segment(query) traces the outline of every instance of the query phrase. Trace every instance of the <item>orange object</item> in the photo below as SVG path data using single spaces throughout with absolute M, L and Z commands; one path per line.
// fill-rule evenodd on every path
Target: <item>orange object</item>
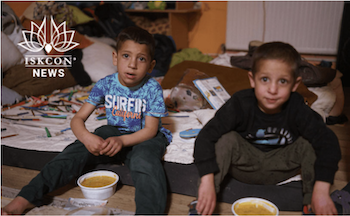
M 33 98 L 33 99 L 41 102 L 42 100 L 39 98 L 32 96 L 30 97 Z
M 25 121 L 40 121 L 40 119 L 20 119 L 18 120 Z
M 31 107 L 35 107 L 46 106 L 49 102 L 48 101 L 44 101 L 44 102 L 32 105 Z
M 19 135 L 17 134 L 11 134 L 13 135 L 3 136 L 2 135 L 1 139 L 7 138 Z
M 24 105 L 26 102 L 27 101 L 24 101 L 20 102 L 11 106 L 3 108 L 2 110 L 4 111 L 18 106 Z

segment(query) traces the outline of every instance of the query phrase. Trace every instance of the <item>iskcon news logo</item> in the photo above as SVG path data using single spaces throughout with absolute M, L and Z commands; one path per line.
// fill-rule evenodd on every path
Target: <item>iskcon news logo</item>
M 57 26 L 52 16 L 49 24 L 45 16 L 40 26 L 35 23 L 36 22 L 31 21 L 31 27 L 30 31 L 24 30 L 22 32 L 24 40 L 23 42 L 18 43 L 18 45 L 27 50 L 33 53 L 38 52 L 46 51 L 47 55 L 37 55 L 33 54 L 29 55 L 25 55 L 25 66 L 33 69 L 33 77 L 65 77 L 64 68 L 68 68 L 72 67 L 73 61 L 76 59 L 70 55 L 59 55 L 49 54 L 54 50 L 59 53 L 64 53 L 77 47 L 79 43 L 73 41 L 75 30 L 66 30 L 66 20 Z

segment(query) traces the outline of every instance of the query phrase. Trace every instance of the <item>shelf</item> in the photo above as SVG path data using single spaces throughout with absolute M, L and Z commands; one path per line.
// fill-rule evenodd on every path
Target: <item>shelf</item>
M 201 9 L 193 9 L 196 2 L 179 1 L 175 3 L 175 9 L 154 10 L 146 9 L 125 9 L 125 11 L 129 16 L 138 15 L 136 16 L 155 17 L 166 17 L 169 19 L 170 33 L 174 40 L 176 45 L 177 50 L 185 48 L 188 48 L 189 44 L 189 39 L 188 35 L 190 30 L 191 22 L 195 22 L 197 15 L 201 13 Z
M 200 9 L 180 9 L 182 10 L 176 9 L 172 9 L 158 10 L 154 10 L 146 9 L 142 10 L 134 9 L 125 9 L 125 12 L 130 13 L 194 13 L 199 12 L 202 10 Z

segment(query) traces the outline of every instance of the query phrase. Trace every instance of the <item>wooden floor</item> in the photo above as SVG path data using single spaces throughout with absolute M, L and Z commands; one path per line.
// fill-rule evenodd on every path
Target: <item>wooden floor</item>
M 350 180 L 350 122 L 345 123 L 347 124 L 339 125 L 329 126 L 336 134 L 339 139 L 342 153 L 342 159 L 339 164 L 339 169 L 336 174 L 334 184 L 331 189 L 331 191 L 338 189 L 342 189 Z M 22 188 L 25 185 L 38 173 L 38 171 L 6 166 L 2 166 L 2 186 L 18 189 Z M 134 196 L 134 188 L 129 186 L 123 186 L 118 188 L 117 192 L 110 198 L 107 206 L 113 208 L 117 208 L 129 211 L 135 211 Z M 186 196 L 177 194 L 169 194 L 167 203 L 168 203 L 167 211 L 166 213 L 170 215 L 187 215 L 189 210 L 187 206 L 195 197 Z M 67 199 L 70 197 L 83 198 L 83 195 L 78 187 L 72 183 L 66 187 L 65 187 L 50 194 L 50 196 L 55 196 L 61 198 Z M 231 204 L 227 203 L 218 203 L 215 213 L 225 215 L 232 215 L 231 210 Z M 344 87 L 345 99 L 344 113 L 350 118 L 350 87 Z M 281 215 L 290 215 L 292 214 L 301 215 L 301 212 L 280 212 Z

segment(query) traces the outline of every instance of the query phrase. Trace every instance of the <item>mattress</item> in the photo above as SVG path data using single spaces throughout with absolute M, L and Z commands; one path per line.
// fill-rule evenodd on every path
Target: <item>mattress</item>
M 66 147 L 77 139 L 69 128 L 70 121 L 74 114 L 72 110 L 78 111 L 80 107 L 77 99 L 86 96 L 88 92 L 84 91 L 78 91 L 71 99 L 74 104 L 71 103 L 70 111 L 60 112 L 51 109 L 49 112 L 66 116 L 66 118 L 49 118 L 41 116 L 40 111 L 23 110 L 22 105 L 4 111 L 1 113 L 11 120 L 2 118 L 2 124 L 1 128 L 7 128 L 1 132 L 2 140 L 1 139 L 2 158 L 2 164 L 30 169 L 40 170 L 48 162 Z M 181 138 L 179 135 L 181 131 L 189 129 L 200 129 L 215 115 L 215 110 L 211 109 L 204 109 L 191 112 L 187 112 L 169 113 L 169 116 L 162 118 L 163 126 L 168 129 L 173 133 L 173 140 L 168 146 L 163 159 L 164 169 L 167 177 L 168 189 L 169 192 L 187 195 L 196 197 L 198 184 L 200 179 L 196 167 L 193 163 L 193 151 L 195 138 Z M 276 204 L 280 210 L 289 211 L 300 211 L 302 208 L 302 186 L 300 181 L 294 181 L 281 185 L 250 185 L 239 182 L 227 175 L 224 181 L 220 192 L 218 195 L 218 201 L 232 203 L 236 200 L 243 197 L 250 196 L 260 197 L 268 199 Z M 86 171 L 97 169 L 106 169 L 118 173 L 121 183 L 127 185 L 133 185 L 129 170 L 127 167 L 121 164 L 101 164 L 96 167 L 86 167 Z M 98 108 L 89 118 L 86 122 L 86 126 L 89 131 L 94 131 L 95 128 L 107 124 L 106 119 L 100 119 L 101 112 Z M 54 103 L 60 100 L 61 94 L 49 97 L 48 102 Z M 37 118 L 41 121 L 20 120 L 16 121 L 10 119 L 27 119 L 30 118 Z M 34 105 L 37 101 L 33 100 L 23 106 L 27 107 Z M 65 110 L 63 106 L 60 110 Z
M 81 98 L 87 95 L 87 92 L 82 91 L 75 94 L 71 101 L 73 103 L 65 102 L 65 106 L 58 103 L 61 110 L 65 110 L 67 105 L 70 104 L 70 111 L 63 112 L 42 110 L 47 108 L 47 106 L 42 107 L 31 107 L 36 104 L 34 100 L 25 104 L 3 111 L 2 115 L 7 118 L 2 118 L 2 128 L 4 129 L 1 133 L 2 138 L 1 145 L 4 146 L 27 150 L 31 150 L 51 152 L 61 152 L 66 146 L 75 141 L 76 138 L 70 128 L 70 122 L 74 115 L 74 113 L 80 109 L 81 105 L 73 98 Z M 164 161 L 185 164 L 189 164 L 193 163 L 194 138 L 182 138 L 178 135 L 182 130 L 186 130 L 192 128 L 202 128 L 203 124 L 198 120 L 196 112 L 180 112 L 176 113 L 170 113 L 168 117 L 162 118 L 163 127 L 169 129 L 173 134 L 173 140 L 168 146 L 164 157 Z M 87 120 L 85 123 L 87 129 L 92 132 L 99 127 L 107 124 L 107 120 L 100 117 L 104 110 L 96 109 Z M 60 99 L 62 94 L 58 94 L 48 99 L 49 104 L 56 104 Z M 42 117 L 43 113 L 49 112 L 56 115 L 50 115 L 50 117 Z M 32 121 L 37 118 L 40 121 Z M 63 116 L 59 118 L 54 116 Z

